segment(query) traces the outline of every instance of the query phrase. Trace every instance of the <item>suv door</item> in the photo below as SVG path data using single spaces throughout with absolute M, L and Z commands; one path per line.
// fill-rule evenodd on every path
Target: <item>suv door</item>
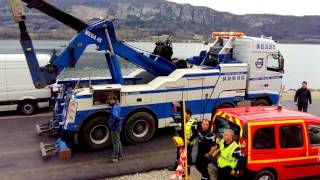
M 0 61 L 0 111 L 8 111 L 8 104 L 7 106 L 8 102 L 7 92 L 6 75 L 5 63 L 4 61 Z
M 320 175 L 319 168 L 320 170 L 320 123 L 318 122 L 313 122 L 315 123 L 310 123 L 308 126 L 308 131 L 309 139 L 308 137 L 309 143 L 309 155 L 308 164 L 306 164 L 306 168 L 307 167 L 305 171 L 308 175 L 309 176 L 313 176 Z
M 274 120 L 264 124 L 254 123 L 248 123 L 248 138 L 249 136 L 248 143 L 248 169 L 255 171 L 259 171 L 267 167 L 272 167 L 276 166 L 277 162 L 277 157 L 278 157 L 277 153 L 276 138 L 276 129 L 274 123 L 273 124 Z
M 302 169 L 307 159 L 308 154 L 307 151 L 307 143 L 306 139 L 307 137 L 305 133 L 305 125 L 302 120 L 294 120 L 290 121 L 277 121 L 277 135 L 279 146 L 278 156 L 278 160 L 282 170 L 282 177 L 285 177 L 289 179 L 301 177 L 305 176 Z

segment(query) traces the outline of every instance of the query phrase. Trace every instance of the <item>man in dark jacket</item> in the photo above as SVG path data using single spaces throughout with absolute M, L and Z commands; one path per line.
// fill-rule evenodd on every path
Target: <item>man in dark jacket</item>
M 311 105 L 312 104 L 311 93 L 309 89 L 307 87 L 307 82 L 305 81 L 302 82 L 302 87 L 296 91 L 296 93 L 294 97 L 294 102 L 296 103 L 297 101 L 298 110 L 300 111 L 307 112 L 308 108 L 308 101 Z
M 203 119 L 201 123 L 201 127 L 199 131 L 193 134 L 189 140 L 189 142 L 191 142 L 196 138 L 198 137 L 198 151 L 196 159 L 196 167 L 198 171 L 202 174 L 201 180 L 210 180 L 210 177 L 208 171 L 208 165 L 210 161 L 207 157 L 207 155 L 210 151 L 212 147 L 216 145 L 215 138 L 214 134 L 211 132 L 210 127 L 210 123 L 208 119 Z
M 113 152 L 111 160 L 113 162 L 117 162 L 123 158 L 123 150 L 120 138 L 120 134 L 122 127 L 122 119 L 120 118 L 120 114 L 121 108 L 118 102 L 118 98 L 117 96 L 113 96 L 110 101 L 109 103 L 111 106 L 112 107 L 111 111 L 112 113 L 109 118 L 108 125 L 111 131 L 111 136 L 113 147 Z

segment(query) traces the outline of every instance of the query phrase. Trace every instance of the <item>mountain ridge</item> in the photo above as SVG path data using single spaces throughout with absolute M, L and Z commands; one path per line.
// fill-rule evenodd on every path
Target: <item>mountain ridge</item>
M 275 39 L 281 42 L 296 43 L 316 43 L 320 42 L 320 16 L 301 16 L 265 14 L 255 14 L 237 15 L 227 12 L 222 12 L 202 6 L 193 6 L 189 4 L 180 4 L 163 0 L 97 0 L 93 3 L 89 0 L 70 0 L 66 1 L 60 0 L 50 0 L 46 2 L 49 2 L 90 24 L 101 17 L 112 16 L 116 17 L 115 25 L 118 36 L 122 39 L 131 41 L 140 40 L 153 41 L 160 38 L 164 35 L 172 34 L 175 41 L 181 41 L 185 40 L 194 41 L 201 41 L 206 40 L 212 31 L 241 31 L 250 36 L 271 36 Z M 25 8 L 27 13 L 27 25 L 32 37 L 38 39 L 69 39 L 76 33 L 60 23 L 36 10 Z M 16 39 L 18 36 L 18 30 L 17 26 L 13 21 L 8 7 L 5 0 L 0 0 L 0 37 L 3 39 Z

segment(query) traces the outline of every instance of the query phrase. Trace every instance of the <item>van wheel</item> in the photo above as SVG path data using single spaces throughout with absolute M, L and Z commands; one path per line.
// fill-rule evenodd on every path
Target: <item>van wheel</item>
M 254 102 L 254 106 L 268 106 L 271 104 L 265 99 L 259 99 Z
M 276 180 L 276 178 L 274 174 L 270 171 L 266 170 L 264 170 L 260 172 L 255 176 L 254 180 Z
M 34 114 L 36 109 L 34 103 L 33 103 L 29 101 L 24 101 L 26 102 L 22 102 L 19 106 L 19 109 L 22 114 L 26 115 L 30 115 Z
M 146 112 L 137 112 L 127 119 L 125 126 L 125 137 L 128 142 L 132 144 L 137 144 L 149 141 L 153 136 L 155 132 L 156 127 L 155 120 L 152 115 Z
M 84 146 L 89 150 L 99 150 L 104 149 L 110 145 L 111 141 L 111 133 L 107 125 L 107 117 L 103 116 L 98 116 L 91 119 L 89 119 L 87 123 L 82 127 L 81 132 L 81 139 Z

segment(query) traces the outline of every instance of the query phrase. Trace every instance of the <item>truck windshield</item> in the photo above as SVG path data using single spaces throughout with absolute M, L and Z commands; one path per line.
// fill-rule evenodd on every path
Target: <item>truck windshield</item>
M 238 142 L 239 140 L 240 131 L 240 127 L 232 122 L 220 116 L 216 116 L 215 120 L 214 121 L 214 131 L 216 135 L 216 136 L 221 138 L 223 137 L 223 133 L 225 129 L 232 129 L 234 131 L 235 135 L 234 140 Z

